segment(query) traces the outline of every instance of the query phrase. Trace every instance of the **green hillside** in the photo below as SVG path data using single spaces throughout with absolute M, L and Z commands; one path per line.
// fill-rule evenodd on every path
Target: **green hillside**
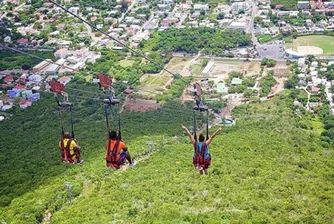
M 164 110 L 145 113 L 128 112 L 123 114 L 125 140 L 130 150 L 140 161 L 136 168 L 113 172 L 105 168 L 104 153 L 105 127 L 101 105 L 91 101 L 77 101 L 75 125 L 78 137 L 83 147 L 83 156 L 86 161 L 82 166 L 73 166 L 59 163 L 59 152 L 56 146 L 58 129 L 55 110 L 51 96 L 44 96 L 43 101 L 24 112 L 16 112 L 16 117 L 0 125 L 1 199 L 0 220 L 10 223 L 58 223 L 301 223 L 333 223 L 334 192 L 333 149 L 321 147 L 320 136 L 323 126 L 314 118 L 296 116 L 291 109 L 292 100 L 286 96 L 277 97 L 264 103 L 240 106 L 233 111 L 238 120 L 237 126 L 227 128 L 216 138 L 211 147 L 213 162 L 209 176 L 201 176 L 193 169 L 191 160 L 192 150 L 187 138 L 181 132 L 180 124 L 191 125 L 191 111 L 175 101 L 167 103 Z M 149 139 L 157 145 L 150 155 L 142 155 L 149 150 L 146 143 Z M 69 181 L 73 186 L 71 190 L 72 203 L 69 202 L 68 193 L 65 186 Z M 85 90 L 94 88 L 86 84 Z

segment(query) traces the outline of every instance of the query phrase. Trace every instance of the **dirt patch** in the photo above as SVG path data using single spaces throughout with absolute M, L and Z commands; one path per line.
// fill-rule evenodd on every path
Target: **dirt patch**
M 277 78 L 276 77 L 277 83 L 276 85 L 272 87 L 271 91 L 271 95 L 275 95 L 283 91 L 284 91 L 284 83 L 286 79 L 286 78 L 282 76 L 283 77 Z
M 285 63 L 287 62 L 277 62 L 276 66 L 272 69 L 271 68 L 267 70 L 273 70 L 274 72 L 274 76 L 279 77 L 288 77 L 290 74 L 291 73 L 289 68 L 287 64 Z M 266 68 L 265 71 L 267 72 Z
M 299 53 L 303 54 L 304 56 L 309 55 L 320 55 L 324 53 L 324 52 L 321 48 L 313 46 L 300 46 L 297 48 Z
M 282 68 L 277 68 L 279 69 L 273 69 L 274 71 L 274 76 L 279 77 L 288 77 L 290 75 L 290 71 L 287 67 L 286 69 Z
M 223 76 L 233 71 L 237 71 L 241 72 L 245 74 L 250 73 L 257 73 L 261 71 L 261 63 L 259 62 L 246 62 L 238 61 L 234 63 L 225 62 L 219 61 L 217 61 L 213 70 L 212 74 L 215 75 L 223 75 Z
M 135 111 L 144 112 L 150 110 L 154 110 L 158 109 L 161 105 L 159 103 L 155 103 L 157 102 L 153 100 L 133 99 L 127 98 L 126 99 L 123 106 L 123 110 L 130 111 Z

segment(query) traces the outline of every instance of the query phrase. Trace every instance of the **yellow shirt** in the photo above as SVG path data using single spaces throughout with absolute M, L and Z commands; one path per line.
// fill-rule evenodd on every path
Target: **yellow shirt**
M 75 141 L 73 140 L 72 140 L 69 148 L 70 152 L 71 155 L 75 156 L 74 153 L 74 149 L 77 145 Z M 65 138 L 64 140 L 63 138 L 64 146 L 65 147 L 66 147 L 68 142 L 70 139 Z M 59 141 L 59 147 L 61 150 L 61 141 Z

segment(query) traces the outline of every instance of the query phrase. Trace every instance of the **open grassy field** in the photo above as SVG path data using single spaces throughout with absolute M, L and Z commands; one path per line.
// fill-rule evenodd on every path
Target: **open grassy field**
M 293 40 L 292 43 L 286 43 L 285 47 L 288 48 L 292 48 L 293 50 L 297 50 L 298 47 L 303 46 L 313 46 L 321 48 L 324 52 L 323 54 L 326 55 L 332 55 L 332 51 L 334 50 L 334 37 L 330 36 L 320 35 L 310 35 L 312 36 L 308 36 L 298 37 L 299 38 Z
M 128 67 L 133 65 L 135 61 L 134 60 L 125 59 L 123 60 L 122 60 L 118 63 L 123 67 Z
M 204 68 L 201 64 L 194 64 L 192 65 L 191 66 L 191 70 L 193 74 L 197 76 L 201 74 L 201 73 Z
M 264 43 L 268 42 L 274 39 L 273 38 L 271 35 L 260 35 L 256 37 L 258 38 L 258 40 L 261 44 Z
M 163 75 L 158 74 L 160 75 L 148 75 L 144 80 L 142 83 L 142 85 L 146 85 L 163 86 L 171 77 L 171 76 L 167 74 L 161 74 Z
M 148 92 L 144 92 L 147 91 L 161 93 L 161 91 L 173 81 L 173 77 L 171 75 L 164 71 L 163 71 L 158 74 L 146 74 L 142 76 L 140 80 L 141 84 L 139 89 L 144 91 L 139 91 L 140 93 L 144 95 L 148 95 L 150 93 Z M 192 58 L 178 58 L 176 57 L 171 59 L 169 63 L 164 67 L 175 74 L 181 74 L 184 67 L 189 61 Z

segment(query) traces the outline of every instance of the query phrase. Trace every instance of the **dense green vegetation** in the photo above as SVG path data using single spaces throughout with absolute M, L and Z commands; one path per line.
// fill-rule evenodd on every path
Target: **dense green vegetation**
M 334 116 L 332 115 L 330 116 L 325 116 L 324 121 L 325 126 L 324 127 L 325 129 L 322 134 L 322 140 L 328 144 L 328 147 L 334 147 Z
M 260 80 L 261 88 L 260 93 L 260 97 L 268 96 L 271 90 L 271 86 L 272 88 L 277 82 L 275 78 L 274 77 L 274 73 L 273 71 L 269 71 L 267 75 Z
M 147 41 L 142 43 L 141 46 L 144 47 L 144 50 L 149 50 L 167 52 L 177 52 L 196 53 L 200 51 L 205 54 L 221 56 L 225 55 L 224 51 L 232 48 L 249 45 L 251 42 L 250 37 L 243 32 L 239 30 L 234 30 L 228 29 L 224 30 L 220 29 L 200 28 L 188 28 L 180 29 L 170 28 L 161 32 L 155 33 L 152 38 Z
M 34 175 L 38 183 L 33 188 L 19 185 L 22 181 L 13 184 L 11 190 L 23 187 L 27 193 L 20 196 L 16 195 L 10 206 L 0 209 L 0 218 L 8 223 L 40 223 L 45 215 L 52 214 L 52 223 L 197 223 L 278 223 L 330 223 L 333 219 L 332 207 L 334 206 L 333 191 L 333 153 L 331 148 L 324 149 L 320 146 L 319 122 L 306 115 L 300 118 L 292 113 L 293 99 L 286 94 L 264 103 L 243 105 L 234 109 L 234 116 L 238 118 L 237 126 L 225 129 L 216 139 L 211 146 L 213 161 L 210 176 L 200 177 L 191 164 L 192 151 L 187 138 L 182 136 L 179 126 L 181 122 L 187 125 L 191 125 L 191 116 L 184 116 L 180 113 L 173 114 L 173 109 L 167 113 L 158 112 L 124 114 L 125 129 L 124 135 L 132 153 L 142 151 L 147 139 L 156 142 L 158 151 L 135 167 L 124 172 L 108 172 L 104 166 L 103 155 L 104 125 L 101 107 L 94 104 L 75 112 L 82 115 L 76 118 L 77 137 L 81 139 L 86 163 L 81 166 L 57 165 L 59 153 L 55 146 L 57 139 L 56 120 L 51 118 L 56 116 L 53 109 L 49 107 L 50 102 L 46 99 L 23 113 L 19 113 L 15 116 L 16 121 L 33 118 L 26 128 L 32 128 L 37 119 L 43 120 L 48 116 L 52 122 L 39 128 L 35 128 L 31 146 L 24 141 L 14 141 L 16 130 L 22 127 L 22 122 L 6 121 L 6 127 L 12 127 L 8 130 L 2 129 L 7 137 L 13 135 L 6 144 L 6 151 L 1 150 L 1 157 L 13 167 L 22 167 L 19 171 L 25 173 L 25 169 L 37 171 L 26 176 Z M 1 160 L 1 175 L 15 172 Z M 69 181 L 73 186 L 71 190 L 73 201 L 69 203 L 65 185 Z M 18 139 L 26 139 L 31 137 L 31 132 L 21 131 Z M 24 156 L 19 157 L 27 162 L 15 161 L 24 145 Z M 36 160 L 44 161 L 44 169 L 37 169 Z M 5 180 L 10 182 L 16 175 L 6 175 Z M 183 109 L 181 105 L 173 104 L 173 108 Z M 87 102 L 83 101 L 76 104 L 86 105 Z M 1 149 L 5 141 L 1 140 Z M 43 109 L 38 113 L 37 108 Z M 43 111 L 44 106 L 49 109 Z M 39 156 L 35 156 L 36 150 Z
M 284 5 L 283 9 L 289 10 L 294 9 L 296 9 L 297 5 L 297 2 L 300 0 L 272 0 L 271 2 L 271 6 L 274 7 L 277 5 Z
M 323 78 L 324 77 L 329 81 L 330 81 L 334 80 L 334 65 L 329 66 L 327 67 L 327 71 L 325 72 L 321 72 L 320 70 L 320 74 Z
M 0 161 L 1 165 L 0 180 L 0 187 L 1 191 L 0 204 L 2 206 L 6 205 L 14 198 L 37 187 L 48 179 L 65 172 L 70 166 L 60 164 L 60 157 L 59 150 L 56 143 L 59 138 L 59 132 L 57 114 L 55 102 L 52 94 L 43 94 L 41 101 L 35 104 L 27 110 L 21 111 L 17 108 L 9 112 L 15 114 L 15 117 L 5 122 L 0 123 L 1 130 L 0 143 Z M 83 149 L 83 157 L 88 160 L 98 153 L 103 160 L 103 148 L 105 137 L 105 127 L 103 110 L 100 103 L 94 99 L 83 100 L 79 97 L 87 97 L 87 93 L 78 92 L 69 89 L 70 99 L 74 100 L 74 125 L 76 132 L 76 138 L 82 143 Z M 123 129 L 123 134 L 126 141 L 141 136 L 162 135 L 171 136 L 172 134 L 181 133 L 178 123 L 187 122 L 187 116 L 192 114 L 178 103 L 169 102 L 164 107 L 167 111 L 162 111 L 148 112 L 144 114 L 132 112 L 124 112 L 122 117 Z M 89 97 L 99 98 L 101 95 L 96 84 L 82 84 L 78 83 L 71 86 L 73 88 L 85 89 L 85 91 L 97 92 L 97 95 L 89 95 Z M 68 116 L 65 116 L 65 129 L 69 131 Z M 141 147 L 133 150 L 134 153 L 140 152 Z M 171 119 L 177 121 L 177 123 L 170 122 Z
M 267 58 L 264 58 L 261 62 L 261 66 L 266 66 L 270 68 L 276 66 L 277 62 L 276 60 Z
M 264 43 L 272 41 L 273 39 L 272 35 L 261 35 L 257 36 L 259 43 L 263 44 Z
M 21 69 L 23 65 L 26 68 L 30 68 L 36 65 L 42 61 L 43 60 L 41 60 L 37 58 L 33 58 L 30 56 L 15 52 L 8 50 L 1 50 L 0 53 L 0 72 L 1 70 L 14 69 Z M 54 57 L 53 52 L 35 51 L 29 51 L 29 53 L 43 58 L 54 59 Z

